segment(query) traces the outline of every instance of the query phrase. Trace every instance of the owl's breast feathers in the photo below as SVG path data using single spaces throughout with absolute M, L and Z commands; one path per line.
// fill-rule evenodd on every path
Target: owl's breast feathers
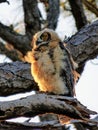
M 55 94 L 65 95 L 72 96 L 74 95 L 74 78 L 73 71 L 74 69 L 69 52 L 67 51 L 63 45 L 63 43 L 59 42 L 56 46 L 52 47 L 46 46 L 40 46 L 39 48 L 35 49 L 33 49 L 32 54 L 33 61 L 32 62 L 31 72 L 34 78 L 34 79 L 38 84 L 40 90 L 46 92 L 51 92 Z

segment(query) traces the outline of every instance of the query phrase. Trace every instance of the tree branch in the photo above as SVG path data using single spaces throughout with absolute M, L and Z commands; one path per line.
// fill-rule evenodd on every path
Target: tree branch
M 96 7 L 90 2 L 86 0 L 83 0 L 83 2 L 89 11 L 90 10 L 92 12 L 98 17 L 98 11 L 97 7 Z
M 29 0 L 24 0 L 23 3 L 24 10 L 24 14 L 25 18 L 24 16 L 26 27 L 26 35 L 22 35 L 18 33 L 17 33 L 11 28 L 7 26 L 2 24 L 1 22 L 0 25 L 0 37 L 7 41 L 8 42 L 12 45 L 14 46 L 14 48 L 18 50 L 24 55 L 28 52 L 26 51 L 30 51 L 31 49 L 31 43 L 32 37 L 35 33 L 41 29 L 40 22 L 39 13 L 37 5 L 37 1 L 36 0 L 34 1 L 31 0 L 27 1 Z
M 9 4 L 10 4 L 8 0 L 0 0 L 0 3 L 7 2 Z
M 74 0 L 69 0 L 69 3 L 71 7 L 72 13 L 75 19 L 76 25 L 78 30 L 82 28 L 83 26 L 87 24 L 87 20 L 85 15 L 84 12 L 82 2 L 82 0 L 76 0 L 72 1 Z
M 31 75 L 30 70 L 30 65 L 27 63 L 18 62 L 14 62 L 12 63 L 6 63 L 0 64 L 0 96 L 5 96 L 17 93 L 25 92 L 33 90 L 38 90 L 38 86 L 37 85 L 34 81 Z
M 31 122 L 26 121 L 22 123 L 13 122 L 3 121 L 0 122 L 0 129 L 6 130 L 7 127 L 7 130 L 15 130 L 20 129 L 25 130 L 26 127 L 26 130 L 36 129 L 43 130 L 56 130 L 60 128 L 62 128 L 64 130 L 69 130 L 68 127 L 66 127 L 65 123 L 64 125 L 60 124 L 58 120 L 53 120 L 51 121 L 46 121 L 37 123 Z M 80 122 L 77 120 L 75 121 L 78 123 L 74 123 L 76 129 L 79 130 L 86 130 L 87 127 L 88 129 L 89 130 L 98 130 L 98 126 L 92 124 L 88 124 L 86 123 Z M 84 124 L 84 128 L 83 126 Z
M 57 25 L 59 14 L 60 11 L 59 6 L 60 2 L 59 4 L 59 0 L 49 0 L 49 6 L 48 10 L 47 17 L 48 26 L 46 27 L 53 29 L 54 31 Z
M 11 28 L 7 26 L 2 24 L 1 22 L 0 25 L 0 37 L 1 37 L 5 40 L 9 42 L 10 44 L 14 46 L 14 48 L 15 48 L 21 52 L 23 52 L 21 53 L 25 55 L 29 49 L 30 51 L 31 49 L 30 45 L 31 43 L 31 42 L 29 38 L 25 35 L 21 35 L 17 33 L 15 31 L 14 32 L 12 28 L 11 30 Z
M 32 38 L 32 36 L 41 29 L 41 25 L 40 22 L 41 24 L 40 19 L 39 10 L 37 6 L 37 0 L 31 1 L 33 0 L 23 0 L 23 4 L 24 14 L 24 19 L 26 26 L 25 25 L 26 29 L 26 35 L 28 35 L 31 40 Z
M 96 21 L 91 24 L 89 24 L 84 27 L 78 32 L 69 39 L 66 41 L 64 41 L 68 43 L 66 47 L 68 48 L 73 58 L 78 64 L 79 66 L 78 71 L 81 72 L 83 71 L 84 66 L 86 62 L 87 61 L 94 58 L 98 55 L 98 20 Z
M 5 128 L 6 126 L 7 129 L 10 128 L 10 130 L 25 129 L 26 127 L 26 130 L 36 129 L 43 130 L 58 130 L 56 129 L 60 127 L 61 128 L 62 127 L 61 124 L 59 124 L 57 120 L 55 121 L 48 121 L 36 123 L 31 123 L 33 122 L 29 123 L 31 122 L 16 123 L 12 122 L 2 121 L 0 124 L 0 128 Z M 63 129 L 66 130 L 68 129 Z
M 4 44 L 0 42 L 0 54 L 4 54 L 5 55 L 13 61 L 18 61 L 16 60 L 20 61 L 20 58 L 16 50 L 15 49 L 11 50 L 9 50 L 6 48 L 6 44 L 5 46 Z
M 97 113 L 88 109 L 84 106 L 76 99 L 71 97 L 59 96 L 54 96 L 43 94 L 36 94 L 34 95 L 33 95 L 23 98 L 17 100 L 4 102 L 0 102 L 0 120 L 3 120 L 18 117 L 22 116 L 29 117 L 33 117 L 40 114 L 51 113 L 63 115 L 70 117 L 72 119 L 78 119 L 85 122 L 89 122 L 97 124 L 96 123 L 98 122 L 93 122 L 95 121 L 88 119 L 90 118 L 90 114 L 95 114 Z

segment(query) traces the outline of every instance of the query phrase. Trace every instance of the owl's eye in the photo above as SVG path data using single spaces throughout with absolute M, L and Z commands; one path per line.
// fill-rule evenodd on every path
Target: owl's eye
M 41 40 L 44 41 L 48 41 L 52 38 L 51 37 L 50 33 L 46 32 L 44 32 L 40 37 Z
M 36 45 L 42 44 L 42 43 L 46 44 L 51 40 L 51 36 L 50 33 L 46 32 L 42 33 L 41 35 L 36 42 Z

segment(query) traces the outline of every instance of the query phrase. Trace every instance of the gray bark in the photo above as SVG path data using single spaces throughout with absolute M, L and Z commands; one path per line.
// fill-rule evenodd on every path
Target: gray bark
M 33 0 L 23 0 L 23 4 L 24 14 L 24 21 L 26 25 L 25 27 L 26 31 L 26 35 L 28 35 L 31 40 L 32 38 L 32 36 L 41 29 L 40 18 L 39 10 L 37 4 L 37 0 L 31 1 Z
M 76 64 L 77 62 L 79 67 L 78 70 L 80 74 L 83 70 L 85 63 L 89 60 L 95 58 L 98 54 L 98 20 L 96 21 L 91 24 L 89 24 L 84 27 L 78 32 L 65 42 L 67 42 L 67 47 L 69 50 L 73 58 L 76 62 Z
M 14 46 L 15 48 L 16 49 L 23 53 L 25 55 L 29 49 L 30 51 L 31 49 L 30 45 L 31 43 L 31 42 L 28 36 L 19 34 L 20 33 L 15 33 L 17 32 L 13 31 L 13 29 L 7 26 L 2 24 L 1 22 L 0 25 L 0 37 L 1 37 L 8 42 Z
M 38 90 L 38 86 L 37 85 L 34 81 L 31 75 L 30 69 L 30 65 L 28 63 L 18 62 L 14 62 L 12 63 L 6 63 L 0 64 L 0 96 L 6 96 L 17 93 L 25 92 L 30 91 L 34 89 L 34 90 Z
M 77 29 L 79 30 L 80 29 L 85 25 L 87 24 L 87 20 L 85 15 L 83 7 L 82 0 L 76 0 L 72 1 L 74 0 L 69 0 L 69 5 L 70 3 L 72 13 L 75 19 Z
M 57 120 L 55 121 L 47 121 L 49 122 L 45 121 L 47 122 L 33 123 L 27 122 L 21 123 L 7 122 L 6 121 L 0 122 L 0 130 L 6 130 L 7 127 L 7 130 L 17 130 L 17 129 L 21 130 L 19 129 L 24 130 L 58 130 L 56 129 L 61 130 L 62 127 L 64 127 L 60 125 Z M 69 129 L 65 129 L 63 130 L 67 130 Z
M 13 49 L 7 49 L 6 45 L 4 45 L 1 41 L 0 43 L 0 54 L 1 54 L 5 55 L 13 61 L 17 61 L 18 60 L 19 62 L 21 58 L 19 56 L 17 50 Z
M 37 0 L 33 1 L 31 0 L 27 1 L 29 0 L 23 0 L 24 17 L 25 24 L 26 26 L 25 25 L 26 30 L 26 34 L 25 35 L 21 35 L 21 34 L 15 32 L 12 28 L 5 25 L 1 23 L 0 24 L 0 37 L 1 37 L 6 41 L 10 43 L 10 44 L 14 46 L 14 48 L 21 52 L 24 56 L 27 52 L 27 51 L 31 50 L 31 43 L 32 37 L 35 33 L 41 29 L 40 24 L 39 12 L 38 9 L 37 4 Z
M 60 12 L 60 5 L 59 7 L 60 1 L 58 0 L 50 0 L 48 1 L 49 5 L 48 9 L 47 18 L 48 26 L 47 27 L 52 29 L 55 30 L 57 26 L 59 14 Z
M 2 102 L 0 102 L 0 120 L 9 119 L 11 118 L 23 116 L 28 117 L 33 117 L 40 114 L 48 113 L 52 113 L 57 114 L 64 115 L 77 120 L 78 119 L 80 119 L 84 121 L 85 122 L 94 122 L 90 120 L 89 121 L 90 115 L 91 114 L 95 114 L 97 113 L 88 109 L 84 106 L 76 99 L 71 97 L 61 96 L 54 96 L 43 94 L 36 94 L 34 95 L 33 95 L 23 98 L 12 101 Z
M 5 0 L 0 0 L 0 3 L 7 2 L 5 3 L 10 4 L 9 1 Z
M 96 15 L 97 18 L 98 16 L 98 10 L 97 6 L 93 5 L 92 3 L 87 0 L 82 0 L 85 5 L 89 11 L 90 11 Z

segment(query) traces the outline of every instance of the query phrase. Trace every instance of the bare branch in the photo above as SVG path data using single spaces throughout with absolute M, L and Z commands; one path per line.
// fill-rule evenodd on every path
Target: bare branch
M 85 15 L 84 12 L 82 2 L 82 0 L 76 0 L 72 1 L 74 0 L 69 0 L 69 4 L 70 4 L 73 16 L 74 16 L 77 28 L 80 29 L 85 25 L 87 24 L 87 20 Z
M 57 120 L 55 121 L 48 121 L 36 123 L 34 123 L 30 122 L 32 123 L 28 122 L 18 123 L 10 122 L 2 121 L 0 124 L 0 128 L 6 128 L 4 127 L 8 128 L 12 128 L 10 130 L 25 129 L 26 127 L 26 130 L 36 129 L 47 130 L 57 130 L 57 128 L 62 127 L 61 124 L 59 124 Z M 66 130 L 65 128 L 64 130 Z
M 35 32 L 39 31 L 41 27 L 40 26 L 40 22 L 39 13 L 37 5 L 37 1 L 36 0 L 34 1 L 31 0 L 27 1 L 29 0 L 24 0 L 23 3 L 25 17 L 26 29 L 26 35 L 22 35 L 18 33 L 17 33 L 11 28 L 7 26 L 2 24 L 1 22 L 0 25 L 0 37 L 2 38 L 8 42 L 12 45 L 14 46 L 14 48 L 18 50 L 24 55 L 28 52 L 26 51 L 30 51 L 31 49 L 31 41 L 32 37 L 35 33 Z
M 41 29 L 40 19 L 39 10 L 37 4 L 37 0 L 31 1 L 33 0 L 23 0 L 23 4 L 24 14 L 24 19 L 26 26 L 25 25 L 26 29 L 26 35 L 28 35 L 31 40 L 32 38 L 32 36 Z
M 68 43 L 67 46 L 67 47 L 72 55 L 72 56 L 74 59 L 79 65 L 80 72 L 84 71 L 83 70 L 84 65 L 86 62 L 87 61 L 94 58 L 98 55 L 98 20 L 96 21 L 91 24 L 87 25 L 84 27 L 78 32 L 69 39 L 67 40 L 69 41 L 64 41 Z
M 20 61 L 20 58 L 16 50 L 15 49 L 11 50 L 8 50 L 4 44 L 0 42 L 0 54 L 4 54 L 5 55 L 13 61 L 18 61 L 16 60 Z
M 26 130 L 30 130 L 32 129 L 36 130 L 34 129 L 45 130 L 58 130 L 56 129 L 62 130 L 58 128 L 62 128 L 64 130 L 68 130 L 68 126 L 67 128 L 65 124 L 64 125 L 60 124 L 58 120 L 53 120 L 51 121 L 46 121 L 37 123 L 31 122 L 26 121 L 22 123 L 13 122 L 1 121 L 0 124 L 0 129 L 3 128 L 1 129 L 6 130 L 7 127 L 7 130 L 17 130 L 18 129 L 25 130 L 26 127 Z M 76 129 L 77 127 L 77 130 L 86 130 L 87 127 L 89 130 L 97 130 L 98 128 L 96 125 L 85 123 L 81 122 L 80 123 L 77 119 L 75 124 L 75 121 L 74 119 L 74 124 Z M 84 124 L 84 128 L 83 126 Z
M 48 26 L 48 28 L 50 28 L 54 30 L 55 30 L 55 29 L 57 25 L 59 14 L 60 11 L 59 6 L 59 0 L 49 0 L 49 4 L 47 16 Z
M 84 122 L 89 122 L 94 123 L 93 121 L 89 119 L 91 113 L 92 114 L 96 114 L 96 112 L 94 112 L 88 109 L 84 106 L 77 100 L 71 97 L 59 96 L 54 96 L 43 94 L 38 94 L 34 95 L 23 98 L 17 100 L 4 102 L 0 102 L 0 120 L 10 119 L 11 118 L 18 117 L 22 116 L 31 117 L 35 116 L 39 114 L 51 113 L 63 115 L 70 117 L 70 118 L 84 120 Z
M 98 17 L 98 9 L 90 2 L 86 0 L 83 0 L 83 2 L 89 11 L 90 10 L 92 12 Z
M 12 63 L 8 63 L 0 64 L 0 96 L 5 96 L 17 93 L 30 91 L 34 89 L 37 90 L 38 90 L 38 86 L 37 85 L 34 81 L 31 75 L 30 70 L 30 65 L 27 63 L 18 62 L 14 62 Z
M 7 2 L 9 4 L 10 4 L 8 0 L 0 0 L 0 3 Z
M 14 46 L 14 47 L 25 55 L 27 52 L 27 51 L 31 50 L 30 44 L 31 42 L 29 38 L 25 35 L 21 35 L 17 33 L 14 31 L 13 30 L 13 29 L 7 26 L 2 24 L 1 22 L 0 25 L 0 37 L 1 37 L 5 40 L 7 41 Z

